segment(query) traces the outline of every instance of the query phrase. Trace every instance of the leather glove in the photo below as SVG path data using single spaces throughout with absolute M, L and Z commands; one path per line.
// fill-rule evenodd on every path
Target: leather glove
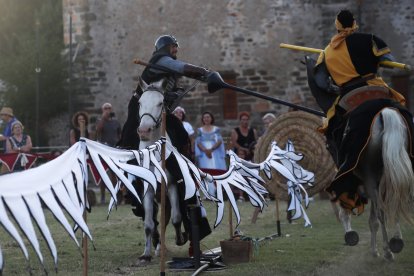
M 184 76 L 192 78 L 201 80 L 205 80 L 209 72 L 208 70 L 202 67 L 195 66 L 190 64 L 186 64 L 184 67 Z

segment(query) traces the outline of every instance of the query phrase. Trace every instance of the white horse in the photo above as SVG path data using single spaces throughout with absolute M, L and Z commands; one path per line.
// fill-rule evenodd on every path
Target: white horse
M 384 257 L 390 261 L 394 258 L 393 253 L 398 253 L 402 250 L 404 245 L 399 224 L 400 219 L 405 219 L 409 222 L 412 222 L 411 215 L 413 205 L 414 191 L 414 175 L 410 158 L 407 151 L 409 140 L 408 133 L 403 119 L 399 112 L 391 108 L 385 108 L 381 112 L 374 120 L 371 132 L 371 138 L 366 148 L 363 152 L 359 163 L 353 173 L 364 181 L 363 189 L 371 201 L 371 206 L 369 220 L 369 224 L 371 232 L 371 253 L 375 256 L 379 256 L 376 239 L 377 233 L 380 226 L 382 231 Z M 358 235 L 351 227 L 350 213 L 340 207 L 340 217 L 346 233 L 346 240 L 349 245 L 354 245 L 358 243 Z M 387 229 L 394 231 L 393 238 L 389 239 Z
M 163 80 L 149 85 L 142 80 L 139 81 L 143 92 L 139 100 L 139 123 L 138 132 L 140 139 L 139 149 L 143 149 L 155 143 L 161 136 L 161 132 L 162 114 L 164 107 L 163 101 L 164 97 L 162 85 Z M 182 197 L 181 200 L 178 185 L 185 185 L 181 182 L 177 184 L 177 177 L 174 177 L 168 170 L 168 162 L 166 172 L 168 185 L 167 194 L 171 208 L 171 220 L 176 232 L 176 245 L 184 245 L 188 239 L 188 234 L 181 231 L 181 226 L 183 219 L 182 215 L 183 209 L 180 210 L 180 200 L 182 202 Z M 156 199 L 155 190 L 149 185 L 148 189 L 143 198 L 142 202 L 145 214 L 144 225 L 146 239 L 144 252 L 139 258 L 141 262 L 149 262 L 151 259 L 151 248 L 153 235 L 158 236 L 158 230 L 154 220 L 157 216 L 157 210 L 154 210 L 154 202 Z M 159 240 L 154 243 L 156 247 L 155 255 L 159 254 L 160 245 Z M 166 219 L 166 224 L 169 219 L 167 214 Z M 167 206 L 165 210 L 169 211 Z
M 412 216 L 414 196 L 414 175 L 409 152 L 412 142 L 405 119 L 397 108 L 390 107 L 394 104 L 386 99 L 380 99 L 384 107 L 374 118 L 370 125 L 365 127 L 371 131 L 367 143 L 358 157 L 356 167 L 350 172 L 361 181 L 359 192 L 371 200 L 369 223 L 371 234 L 371 251 L 374 256 L 378 256 L 376 237 L 380 225 L 382 231 L 384 255 L 385 259 L 390 260 L 394 258 L 393 254 L 401 251 L 404 245 L 399 224 L 401 218 L 413 224 Z M 337 96 L 318 88 L 317 80 L 313 77 L 315 61 L 306 56 L 306 61 L 308 76 L 308 82 L 312 93 L 321 109 L 326 113 Z M 350 212 L 340 207 L 339 216 L 345 230 L 345 240 L 348 245 L 356 245 L 359 240 L 357 232 L 353 231 L 351 225 Z M 359 111 L 359 117 L 368 115 L 365 104 Z M 386 229 L 395 231 L 390 240 Z M 352 150 L 353 144 L 347 149 Z

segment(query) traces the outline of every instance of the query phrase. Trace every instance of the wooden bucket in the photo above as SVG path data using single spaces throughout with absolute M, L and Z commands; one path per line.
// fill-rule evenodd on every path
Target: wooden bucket
M 221 250 L 224 264 L 230 264 L 248 262 L 252 261 L 253 251 L 253 245 L 252 241 L 234 240 L 224 240 L 220 242 Z

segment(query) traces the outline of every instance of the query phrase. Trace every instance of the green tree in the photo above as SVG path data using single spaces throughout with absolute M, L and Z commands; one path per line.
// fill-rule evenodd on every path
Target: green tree
M 49 0 L 0 0 L 0 79 L 5 86 L 0 93 L 0 106 L 6 105 L 12 107 L 16 116 L 26 127 L 25 131 L 35 140 L 37 79 L 39 76 L 39 138 L 38 145 L 46 145 L 47 141 L 43 127 L 50 118 L 66 110 L 67 104 L 64 83 L 67 66 L 63 60 L 62 53 L 64 49 L 63 38 L 62 5 L 61 1 Z M 42 68 L 40 73 L 35 72 L 36 67 Z M 36 30 L 38 35 L 36 40 Z

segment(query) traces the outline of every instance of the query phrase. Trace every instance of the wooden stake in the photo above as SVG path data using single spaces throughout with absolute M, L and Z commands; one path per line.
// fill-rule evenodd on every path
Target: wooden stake
M 88 238 L 86 234 L 87 233 L 83 233 L 82 239 L 83 257 L 83 275 L 86 276 L 88 275 Z M 86 129 L 86 128 L 85 124 L 81 124 L 79 125 L 80 131 L 80 137 L 85 137 Z M 86 224 L 87 220 L 87 216 L 86 207 L 85 205 L 85 209 L 83 213 L 83 218 Z M 84 198 L 84 202 L 86 203 L 87 197 L 87 187 L 88 183 L 86 183 L 86 186 Z
M 277 197 L 277 185 L 275 188 L 274 194 L 275 196 L 276 218 L 277 231 L 279 238 L 281 235 L 281 228 L 280 224 L 279 209 L 279 201 Z
M 86 276 L 88 275 L 88 238 L 86 234 L 87 233 L 83 233 L 83 243 L 82 241 L 83 249 L 83 275 Z M 83 218 L 86 224 L 87 221 L 87 214 L 86 209 L 83 214 Z M 86 191 L 85 193 L 85 199 L 86 197 Z
M 234 234 L 233 230 L 232 217 L 232 207 L 229 199 L 228 203 L 229 217 L 229 235 L 230 240 L 233 236 L 233 232 Z
M 162 177 L 161 188 L 161 229 L 160 240 L 161 246 L 160 251 L 161 249 L 160 256 L 160 275 L 163 276 L 165 275 L 165 260 L 166 258 L 165 253 L 166 249 L 165 240 L 165 232 L 166 228 L 165 223 L 165 202 L 166 192 L 165 181 Z M 166 168 L 166 162 L 165 158 L 166 152 L 166 145 L 164 142 L 162 145 L 161 152 L 162 168 L 165 172 Z M 166 137 L 166 114 L 164 110 L 162 114 L 161 136 Z
M 277 198 L 275 197 L 276 212 L 276 216 L 277 230 L 278 235 L 281 236 L 280 218 L 279 215 L 279 203 Z

